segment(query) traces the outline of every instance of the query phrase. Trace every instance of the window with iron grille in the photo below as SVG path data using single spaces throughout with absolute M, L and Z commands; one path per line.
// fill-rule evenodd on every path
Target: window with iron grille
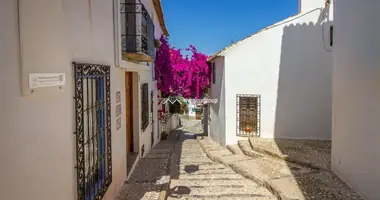
M 77 181 L 77 188 L 78 200 L 93 200 L 102 198 L 112 182 L 111 122 L 110 93 L 110 66 L 99 65 L 95 64 L 73 63 L 75 75 L 75 122 L 76 126 L 75 130 L 76 138 L 76 159 Z
M 260 136 L 260 95 L 246 94 L 238 94 L 236 99 L 237 103 L 237 136 Z
M 142 86 L 141 97 L 141 112 L 142 130 L 145 131 L 149 124 L 149 98 L 148 83 L 144 83 Z

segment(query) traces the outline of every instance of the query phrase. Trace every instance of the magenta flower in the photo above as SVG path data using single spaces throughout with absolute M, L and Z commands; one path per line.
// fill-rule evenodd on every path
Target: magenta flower
M 156 53 L 155 68 L 155 74 L 157 78 L 157 87 L 164 95 L 178 96 L 182 96 L 185 98 L 201 98 L 210 86 L 210 71 L 207 62 L 208 56 L 197 51 L 197 49 L 192 45 L 184 50 L 190 51 L 192 54 L 191 58 L 182 55 L 181 50 L 170 46 L 168 39 L 164 36 L 160 37 L 161 44 Z

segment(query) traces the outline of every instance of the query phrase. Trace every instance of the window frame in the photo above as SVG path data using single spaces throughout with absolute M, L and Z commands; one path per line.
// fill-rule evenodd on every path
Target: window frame
M 104 65 L 81 63 L 77 63 L 73 62 L 74 71 L 75 89 L 74 103 L 75 113 L 75 122 L 76 148 L 76 157 L 77 183 L 77 200 L 85 200 L 89 198 L 94 199 L 102 199 L 112 182 L 112 157 L 111 124 L 111 95 L 110 66 Z
M 141 129 L 144 131 L 145 131 L 149 124 L 149 113 L 150 115 L 149 108 L 149 84 L 147 83 L 143 83 L 141 87 L 141 127 L 142 125 Z
M 252 136 L 256 137 L 260 137 L 260 123 L 261 103 L 261 95 L 257 94 L 237 94 L 236 97 L 236 135 L 239 136 L 246 137 L 244 136 L 252 137 Z M 241 109 L 242 103 L 242 98 L 255 98 L 256 105 L 256 108 L 254 108 L 255 105 L 252 105 L 248 106 L 248 104 L 247 103 L 247 108 L 251 106 L 254 111 L 256 112 L 255 115 L 257 116 L 253 116 L 253 120 L 256 119 L 256 120 L 257 121 L 252 123 L 255 124 L 257 125 L 255 127 L 251 127 L 252 131 L 249 132 L 251 133 L 245 133 L 241 131 L 241 126 L 242 126 L 241 122 L 240 115 L 242 111 Z

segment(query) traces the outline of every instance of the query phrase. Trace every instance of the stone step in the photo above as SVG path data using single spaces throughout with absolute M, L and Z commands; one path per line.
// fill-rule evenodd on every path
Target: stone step
M 172 179 L 171 181 L 171 185 L 174 186 L 189 186 L 187 187 L 196 186 L 216 186 L 220 185 L 224 186 L 228 185 L 233 186 L 239 186 L 252 185 L 256 185 L 256 183 L 248 179 L 232 179 L 214 180 L 211 182 L 208 180 L 190 180 L 176 179 Z
M 180 170 L 179 172 L 184 175 L 203 175 L 207 176 L 212 175 L 218 175 L 222 176 L 230 174 L 236 174 L 233 170 L 229 169 L 219 170 L 220 171 L 210 170 L 204 170 L 196 171 L 192 169 L 188 170 Z
M 190 200 L 277 200 L 277 198 L 273 197 L 259 197 L 255 196 L 253 197 L 249 195 L 250 196 L 244 195 L 239 195 L 235 197 L 225 196 L 224 198 L 223 196 L 213 197 L 206 197 L 208 198 L 202 197 L 197 198 L 193 197 L 189 197 L 187 196 L 183 197 L 183 199 Z M 166 199 L 171 200 L 177 200 L 181 197 L 169 197 Z
M 179 160 L 180 164 L 188 164 L 199 163 L 212 162 L 209 158 L 205 157 L 201 158 L 197 157 L 199 158 L 189 159 L 182 159 L 182 158 Z
M 245 153 L 244 154 L 253 158 L 258 158 L 263 157 L 268 155 L 266 155 L 261 153 L 253 150 L 250 145 L 249 141 L 245 140 L 241 140 L 243 141 L 238 141 L 238 145 L 241 152 Z
M 216 151 L 212 154 L 205 149 L 206 152 L 212 159 L 229 166 L 236 172 L 266 187 L 276 196 L 280 199 L 291 199 L 304 200 L 308 199 L 339 200 L 351 199 L 362 200 L 353 190 L 346 185 L 338 178 L 330 172 L 317 170 L 291 162 L 256 152 L 250 149 L 248 141 L 239 141 L 239 146 L 245 154 L 251 156 L 244 156 L 246 160 L 231 162 L 228 156 L 220 156 L 223 154 Z M 242 157 L 242 155 L 234 155 L 237 157 Z M 204 141 L 199 141 L 202 146 Z
M 206 154 L 203 153 L 203 151 L 195 152 L 184 152 L 182 151 L 180 155 L 177 157 L 192 157 L 190 158 L 199 157 L 206 157 Z
M 210 165 L 215 163 L 210 160 L 207 161 L 195 161 L 187 163 L 185 162 L 180 162 L 179 165 L 180 166 L 182 167 L 183 165 L 183 167 L 189 165 Z
M 313 147 L 316 145 L 322 145 L 325 141 L 310 140 L 308 145 L 303 144 L 308 141 L 301 140 L 297 142 L 297 140 L 290 140 L 284 139 L 280 141 L 275 141 L 256 138 L 251 138 L 245 142 L 252 151 L 279 159 L 280 159 L 306 166 L 307 167 L 321 170 L 326 171 L 331 171 L 330 168 L 331 154 L 329 145 L 324 147 L 329 149 L 324 149 L 320 147 Z
M 208 149 L 208 151 L 210 155 L 214 155 L 215 153 L 215 156 L 230 156 L 234 154 L 228 150 L 223 148 L 221 149 L 209 149 L 206 147 L 204 148 Z
M 280 162 L 273 159 L 263 158 L 256 159 L 248 159 L 244 161 L 234 162 L 236 163 L 230 163 L 230 166 L 235 172 L 238 171 L 241 173 L 248 174 L 253 177 L 260 182 L 264 182 L 265 180 L 274 179 L 281 177 L 293 176 L 299 174 L 305 173 L 309 173 L 313 172 L 312 169 L 306 168 L 292 163 Z M 223 157 L 222 160 L 223 162 Z
M 233 172 L 231 173 L 213 173 L 195 174 L 181 174 L 179 175 L 179 179 L 192 179 L 190 180 L 199 179 L 242 179 L 244 178 L 240 175 Z
M 227 149 L 233 153 L 234 154 L 243 154 L 243 153 L 238 145 L 237 144 L 235 145 L 229 145 L 228 144 Z
M 196 200 L 212 200 L 216 199 L 221 200 L 274 200 L 278 199 L 274 197 L 269 191 L 264 188 L 260 187 L 260 188 L 251 189 L 247 192 L 234 190 L 234 191 L 227 190 L 223 190 L 223 192 L 219 193 L 211 190 L 206 192 L 203 190 L 194 190 L 194 188 L 187 188 L 191 190 L 190 194 L 177 194 L 181 191 L 169 193 L 169 195 L 168 199 L 171 200 L 177 199 Z M 182 188 L 183 192 L 189 192 Z
M 339 180 L 332 177 L 326 172 L 317 173 L 290 177 L 285 177 L 277 179 L 273 179 L 268 181 L 269 184 L 284 197 L 288 199 L 312 199 L 335 200 L 362 200 L 362 198 L 352 190 L 345 185 L 343 185 Z
M 216 170 L 226 168 L 226 166 L 222 164 L 219 164 L 213 163 L 211 164 L 207 164 L 199 165 L 191 164 L 194 166 L 198 167 L 200 171 L 201 170 Z M 181 164 L 180 169 L 184 169 L 184 168 L 189 165 L 182 165 Z
M 189 167 L 184 167 L 180 169 L 177 168 L 176 170 L 179 170 L 181 174 L 182 173 L 195 174 L 212 173 L 233 173 L 233 172 L 230 168 L 226 168 L 214 169 L 199 169 L 198 167 L 194 166 L 187 166 Z
M 120 190 L 119 194 L 116 196 L 115 200 L 125 200 L 150 199 L 158 199 L 160 194 L 161 186 L 154 183 L 127 183 L 129 184 L 124 184 Z
M 260 186 L 254 185 L 246 185 L 242 187 L 230 187 L 232 186 L 223 187 L 219 185 L 219 186 L 212 187 L 212 182 L 209 183 L 210 186 L 187 186 L 183 185 L 177 186 L 171 185 L 169 194 L 172 194 L 185 195 L 189 197 L 201 197 L 207 199 L 210 197 L 232 197 L 241 195 L 242 196 L 246 195 L 248 198 L 248 196 L 252 197 L 264 195 L 267 196 L 272 196 L 270 192 L 268 190 L 264 189 Z

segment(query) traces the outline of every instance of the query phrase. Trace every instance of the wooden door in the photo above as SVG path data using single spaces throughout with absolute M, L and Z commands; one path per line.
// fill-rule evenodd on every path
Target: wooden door
M 133 91 L 132 72 L 125 72 L 125 102 L 126 107 L 125 105 L 126 111 L 125 109 L 126 117 L 126 148 L 127 152 L 133 152 L 133 116 Z

